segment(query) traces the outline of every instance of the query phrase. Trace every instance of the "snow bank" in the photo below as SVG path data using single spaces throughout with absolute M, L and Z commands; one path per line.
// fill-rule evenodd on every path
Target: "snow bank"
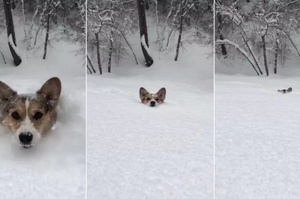
M 112 68 L 113 74 L 95 75 L 88 76 L 88 174 L 88 198 L 129 198 L 133 199 L 148 198 L 212 198 L 213 192 L 213 74 L 212 59 L 209 55 L 213 48 L 193 44 L 183 51 L 178 62 L 174 62 L 171 55 L 160 61 L 156 55 L 154 63 L 150 68 L 130 64 Z M 155 108 L 147 107 L 140 102 L 138 92 L 141 86 L 152 92 L 157 92 L 161 87 L 165 87 L 167 91 L 165 103 Z
M 270 198 L 275 199 L 287 198 L 292 199 L 298 199 L 300 194 L 299 185 L 300 171 L 299 173 L 300 162 L 298 157 L 300 140 L 299 132 L 300 126 L 299 120 L 300 108 L 299 104 L 300 98 L 300 84 L 299 77 L 294 77 L 272 76 L 268 78 L 246 76 L 244 75 L 216 75 L 216 94 L 215 99 L 216 121 L 216 198 L 225 199 L 229 198 L 260 199 Z M 291 86 L 294 90 L 288 94 L 282 94 L 277 92 L 278 89 L 287 88 Z

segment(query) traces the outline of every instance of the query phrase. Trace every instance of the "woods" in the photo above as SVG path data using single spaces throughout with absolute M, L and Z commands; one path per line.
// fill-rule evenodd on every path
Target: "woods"
M 158 49 L 158 57 L 163 56 L 170 53 L 174 54 L 174 61 L 180 60 L 180 53 L 184 46 L 193 43 L 212 43 L 213 25 L 212 27 L 213 13 L 212 0 L 187 0 L 183 1 L 177 0 L 161 0 L 163 1 L 151 0 L 117 1 L 111 0 L 100 1 L 92 0 L 87 3 L 87 29 L 87 50 L 90 60 L 87 66 L 89 71 L 94 73 L 92 68 L 96 65 L 98 65 L 97 73 L 101 74 L 105 72 L 111 73 L 114 65 L 118 65 L 125 57 L 131 59 L 133 63 L 139 65 L 148 67 L 155 63 L 156 56 L 156 52 L 151 49 Z M 142 52 L 143 57 L 139 56 Z M 141 58 L 145 60 L 141 62 Z M 137 45 L 141 46 L 138 49 Z
M 68 38 L 69 41 L 79 42 L 84 45 L 85 41 L 85 1 L 81 0 L 74 0 L 70 1 L 64 0 L 42 0 L 28 1 L 20 0 L 22 1 L 3 0 L 0 6 L 4 8 L 3 12 L 0 16 L 0 20 L 7 22 L 5 27 L 0 26 L 0 31 L 6 29 L 8 38 L 8 43 L 15 65 L 18 66 L 22 61 L 21 55 L 18 49 L 17 41 L 21 41 L 23 47 L 23 43 L 24 43 L 26 54 L 38 52 L 36 51 L 43 52 L 41 58 L 46 59 L 49 48 L 53 47 L 55 41 L 57 41 L 59 37 L 63 38 Z M 8 60 L 3 53 L 1 52 L 3 59 Z M 17 27 L 14 23 L 14 17 L 17 22 Z M 16 29 L 19 31 L 16 33 Z
M 264 75 L 268 76 L 272 73 L 277 74 L 279 65 L 283 67 L 293 51 L 299 55 L 299 51 L 293 40 L 293 35 L 296 34 L 299 29 L 299 14 L 297 10 L 300 5 L 300 1 L 278 1 L 256 0 L 251 1 L 216 1 L 216 42 L 216 53 L 217 57 L 222 58 L 224 61 L 234 59 L 243 60 L 247 60 L 254 70 L 257 75 Z
M 21 57 L 17 54 L 16 50 L 16 46 L 17 46 L 15 33 L 13 19 L 11 8 L 15 6 L 12 6 L 12 1 L 4 0 L 3 1 L 3 5 L 5 13 L 5 19 L 6 23 L 7 35 L 9 39 L 8 43 L 10 51 L 12 55 L 14 62 L 14 63 L 17 67 L 22 61 Z

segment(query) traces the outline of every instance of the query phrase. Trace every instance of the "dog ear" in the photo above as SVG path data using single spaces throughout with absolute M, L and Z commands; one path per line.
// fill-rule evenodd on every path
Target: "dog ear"
M 13 96 L 17 95 L 17 92 L 16 92 L 12 89 L 6 84 L 1 81 L 0 82 L 0 103 L 9 101 Z
M 61 82 L 58 77 L 54 77 L 52 78 L 51 78 L 44 83 L 40 90 L 37 91 L 38 96 L 39 95 L 42 95 L 49 103 L 50 107 L 48 108 L 54 109 L 58 103 L 60 97 L 61 91 Z
M 156 93 L 158 96 L 160 100 L 164 101 L 166 96 L 166 90 L 164 87 L 162 88 Z
M 149 93 L 145 88 L 141 87 L 139 91 L 140 98 L 143 102 L 143 98 Z

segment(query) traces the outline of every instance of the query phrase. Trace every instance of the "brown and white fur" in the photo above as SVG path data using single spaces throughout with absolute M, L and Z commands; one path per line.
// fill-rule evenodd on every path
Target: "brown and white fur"
M 55 123 L 57 118 L 57 113 L 56 108 L 58 104 L 61 92 L 61 83 L 58 77 L 54 77 L 46 81 L 38 91 L 34 94 L 19 94 L 4 83 L 0 81 L 0 120 L 3 126 L 11 132 L 12 132 L 15 140 L 23 147 L 28 148 L 36 144 L 44 133 L 50 130 Z
M 165 88 L 161 88 L 156 94 L 152 94 L 148 92 L 145 88 L 141 87 L 139 91 L 140 98 L 142 103 L 151 107 L 155 107 L 158 104 L 162 104 L 164 102 L 166 95 L 166 90 Z
M 290 87 L 287 89 L 282 89 L 280 90 L 279 88 L 278 92 L 282 92 L 280 93 L 284 94 L 292 92 L 292 88 Z

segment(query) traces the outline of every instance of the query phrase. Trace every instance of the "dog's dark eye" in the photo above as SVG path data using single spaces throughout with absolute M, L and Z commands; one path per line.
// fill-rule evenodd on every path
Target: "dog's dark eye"
M 158 103 L 159 99 L 160 98 L 155 98 L 155 102 L 156 100 Z
M 20 120 L 21 118 L 21 117 L 18 112 L 14 111 L 16 112 L 14 112 L 11 114 L 12 118 L 16 120 Z
M 147 101 L 150 101 L 152 99 L 150 98 L 146 98 Z
M 43 115 L 41 112 L 36 112 L 33 116 L 34 119 L 37 120 L 41 119 Z

